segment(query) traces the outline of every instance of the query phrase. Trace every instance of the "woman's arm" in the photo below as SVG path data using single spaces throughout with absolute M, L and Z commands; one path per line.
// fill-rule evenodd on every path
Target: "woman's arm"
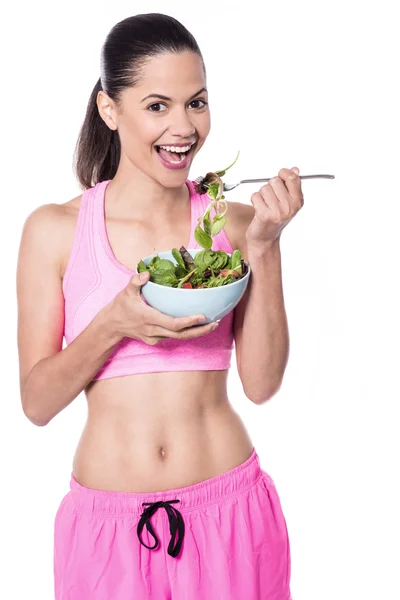
M 262 253 L 258 252 L 247 246 L 245 235 L 247 229 L 254 216 L 254 207 L 237 203 L 237 206 L 231 212 L 230 235 L 236 248 L 240 249 L 245 260 L 249 262 L 252 270 L 248 287 L 242 299 L 235 309 L 234 332 L 238 371 L 246 396 L 256 404 L 264 404 L 280 389 L 289 354 L 289 334 L 283 294 L 280 247 L 278 242 Z
M 235 311 L 235 337 L 238 369 L 245 393 L 254 403 L 259 404 L 265 403 L 279 390 L 287 363 L 289 352 L 289 338 L 288 327 L 283 295 L 281 269 L 281 260 L 279 242 L 264 254 L 253 253 L 250 248 L 246 253 L 248 261 L 252 268 L 247 299 L 238 305 L 239 310 Z
M 76 398 L 85 388 L 112 352 L 115 346 L 121 338 L 111 332 L 104 317 L 104 311 L 100 311 L 86 329 L 66 348 L 62 349 L 64 321 L 64 301 L 62 292 L 60 235 L 62 226 L 63 210 L 62 205 L 50 204 L 36 209 L 25 222 L 20 245 L 17 274 L 18 322 L 18 343 L 21 399 L 24 412 L 31 422 L 39 426 L 45 425 Z

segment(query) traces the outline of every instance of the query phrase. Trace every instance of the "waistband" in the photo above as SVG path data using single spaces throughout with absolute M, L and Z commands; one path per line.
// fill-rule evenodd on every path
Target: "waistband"
M 116 515 L 140 515 L 143 511 L 143 503 L 164 502 L 174 500 L 179 500 L 179 511 L 188 512 L 239 494 L 251 488 L 262 475 L 259 458 L 254 447 L 251 456 L 242 464 L 219 475 L 190 486 L 159 492 L 117 492 L 96 490 L 83 486 L 71 475 L 70 487 L 72 497 L 76 511 Z

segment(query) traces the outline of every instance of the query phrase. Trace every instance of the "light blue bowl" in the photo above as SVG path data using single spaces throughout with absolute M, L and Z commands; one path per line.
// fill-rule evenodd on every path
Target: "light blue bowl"
M 240 301 L 247 287 L 251 270 L 246 260 L 248 271 L 244 277 L 232 283 L 219 287 L 196 289 L 190 289 L 174 288 L 157 284 L 149 281 L 141 287 L 141 293 L 150 306 L 172 317 L 183 317 L 201 314 L 206 317 L 205 323 L 221 319 L 234 309 Z M 157 253 L 161 259 L 168 259 L 177 264 L 170 250 Z M 201 249 L 187 249 L 193 258 Z M 148 266 L 154 255 L 143 258 L 143 262 Z

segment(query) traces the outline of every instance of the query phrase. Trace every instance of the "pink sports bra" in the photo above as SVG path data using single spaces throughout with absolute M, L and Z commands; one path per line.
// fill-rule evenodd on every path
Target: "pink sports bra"
M 99 183 L 83 193 L 79 210 L 73 244 L 63 281 L 63 289 L 65 305 L 64 337 L 67 345 L 86 328 L 98 312 L 106 305 L 125 287 L 136 272 L 121 264 L 114 255 L 107 236 L 104 207 L 105 190 L 109 180 Z M 120 342 L 92 380 L 97 380 L 134 374 L 173 371 L 204 370 L 224 370 L 230 367 L 232 350 L 234 346 L 233 327 L 234 310 L 222 318 L 218 328 L 209 334 L 188 340 L 164 339 L 156 345 L 149 345 L 142 341 L 125 337 Z M 194 230 L 198 223 L 198 219 L 204 212 L 209 202 L 207 194 L 199 195 L 194 191 L 194 183 L 188 180 L 186 184 L 190 189 L 191 209 L 191 228 L 189 248 L 200 248 L 194 237 Z M 223 250 L 230 254 L 234 251 L 223 229 L 219 234 L 213 238 L 213 250 Z M 213 209 L 211 217 L 215 214 Z

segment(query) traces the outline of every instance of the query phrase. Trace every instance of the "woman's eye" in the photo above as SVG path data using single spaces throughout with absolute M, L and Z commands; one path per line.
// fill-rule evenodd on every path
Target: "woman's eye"
M 190 103 L 191 106 L 194 104 L 197 104 L 197 106 L 193 106 L 192 108 L 196 109 L 201 108 L 202 108 L 207 105 L 207 102 L 206 102 L 202 100 L 198 99 L 199 100 L 195 100 Z M 202 103 L 201 104 L 199 107 L 198 103 Z
M 159 109 L 159 107 L 163 107 L 166 109 L 165 105 L 161 103 L 155 103 L 148 107 L 148 109 L 152 112 L 163 112 L 163 110 Z
M 147 108 L 152 112 L 158 113 L 163 112 L 167 109 L 166 105 L 162 103 L 154 103 Z M 199 99 L 191 102 L 189 106 L 194 109 L 197 109 L 205 107 L 208 103 L 204 101 Z

